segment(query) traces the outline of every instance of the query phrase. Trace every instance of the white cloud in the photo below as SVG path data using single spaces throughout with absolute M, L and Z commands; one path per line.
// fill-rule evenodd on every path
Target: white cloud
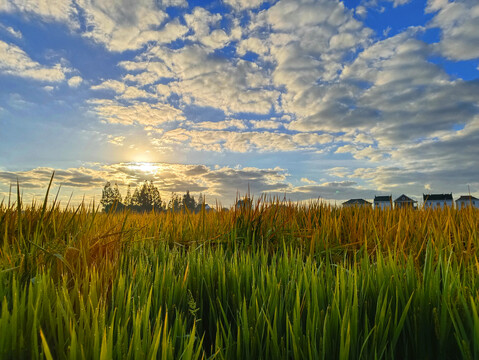
M 118 136 L 108 135 L 108 143 L 110 143 L 119 146 L 123 146 L 124 144 L 125 136 Z
M 75 28 L 79 27 L 76 18 L 78 14 L 72 0 L 47 0 L 49 1 L 41 0 L 23 0 L 19 1 L 15 0 L 0 0 L 0 12 L 15 13 L 22 13 L 41 17 L 44 21 L 56 21 L 66 23 Z
M 22 39 L 23 35 L 20 30 L 15 30 L 15 29 L 9 26 L 6 26 L 0 23 L 0 29 L 5 31 L 12 36 L 18 39 Z
M 265 41 L 256 37 L 250 37 L 240 41 L 237 47 L 237 54 L 241 56 L 245 55 L 247 52 L 251 52 L 255 53 L 259 55 L 266 55 L 269 51 L 269 49 Z
M 195 128 L 214 130 L 224 130 L 230 128 L 236 128 L 242 130 L 246 129 L 247 127 L 244 122 L 245 121 L 234 119 L 230 119 L 232 120 L 227 120 L 215 122 L 207 121 L 192 123 L 188 124 Z
M 82 77 L 80 76 L 72 76 L 68 81 L 68 85 L 71 87 L 75 88 L 80 86 L 83 81 Z
M 245 132 L 232 131 L 192 130 L 178 128 L 173 130 L 167 131 L 152 141 L 161 148 L 171 145 L 181 145 L 186 143 L 191 147 L 198 150 L 215 151 L 219 152 L 224 151 L 229 151 L 242 153 L 250 151 L 272 152 L 277 151 L 294 151 L 308 149 L 313 149 L 324 144 L 330 143 L 333 139 L 329 134 L 312 134 L 314 133 L 292 135 L 283 133 L 251 131 Z
M 307 178 L 301 178 L 301 180 L 299 181 L 309 184 L 316 184 L 316 182 Z
M 269 113 L 272 108 L 277 106 L 279 91 L 271 88 L 271 81 L 258 65 L 249 61 L 222 58 L 210 53 L 207 49 L 198 45 L 191 45 L 175 50 L 154 47 L 143 56 L 162 60 L 174 75 L 175 80 L 168 84 L 171 91 L 181 96 L 186 103 L 202 106 L 215 107 L 222 110 L 228 114 L 242 112 L 265 114 Z
M 283 125 L 283 123 L 275 120 L 250 120 L 250 122 L 255 129 L 277 129 Z
M 56 64 L 50 67 L 42 65 L 39 63 L 31 59 L 24 51 L 14 44 L 9 44 L 0 40 L 0 73 L 46 82 L 59 82 L 65 80 L 65 73 L 66 69 L 63 68 L 61 64 Z
M 102 119 L 110 123 L 116 123 L 126 125 L 133 125 L 137 124 L 145 126 L 157 126 L 167 122 L 185 120 L 181 110 L 179 110 L 170 105 L 161 103 L 151 104 L 146 102 L 134 101 L 132 103 L 124 104 L 113 100 L 99 99 L 98 99 L 88 101 L 93 107 L 93 111 Z
M 164 24 L 168 17 L 164 10 L 167 6 L 176 5 L 184 5 L 184 1 L 178 2 L 169 2 L 163 3 L 152 0 L 127 1 L 126 3 L 112 0 L 78 0 L 78 5 L 84 10 L 88 31 L 82 35 L 95 41 L 105 45 L 108 50 L 121 52 L 127 50 L 132 50 L 139 49 L 148 42 L 161 43 L 168 43 L 182 37 L 188 30 L 175 19 L 170 23 Z
M 447 58 L 455 60 L 466 60 L 479 58 L 479 3 L 475 0 L 460 0 L 452 2 L 445 0 L 430 0 L 428 3 L 427 12 L 438 12 L 428 26 L 441 28 L 441 39 L 436 48 Z
M 109 79 L 97 85 L 91 87 L 92 90 L 111 90 L 118 94 L 116 98 L 123 99 L 134 99 L 147 98 L 151 98 L 155 97 L 155 95 L 144 90 L 138 88 L 134 86 L 127 86 L 122 82 L 117 80 L 113 80 Z
M 265 0 L 223 0 L 224 3 L 232 7 L 236 10 L 240 10 L 239 11 L 248 9 L 252 9 L 257 8 L 267 1 Z

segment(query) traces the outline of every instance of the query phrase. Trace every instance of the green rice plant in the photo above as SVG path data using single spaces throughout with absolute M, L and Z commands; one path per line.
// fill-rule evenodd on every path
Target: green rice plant
M 115 212 L 103 213 L 95 205 L 61 206 L 57 200 L 48 200 L 51 183 L 41 205 L 23 204 L 18 187 L 16 204 L 0 204 L 0 358 L 108 359 L 112 358 L 237 359 L 368 359 L 417 358 L 430 359 L 479 358 L 479 314 L 478 210 L 473 209 L 417 210 L 405 209 L 380 211 L 369 209 L 345 209 L 319 203 L 302 205 L 263 198 L 228 211 L 144 213 Z

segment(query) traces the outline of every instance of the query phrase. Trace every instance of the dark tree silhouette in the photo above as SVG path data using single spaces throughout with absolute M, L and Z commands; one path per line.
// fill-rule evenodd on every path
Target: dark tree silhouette
M 100 201 L 100 202 L 103 207 L 105 211 L 109 211 L 112 207 L 117 206 L 123 206 L 121 202 L 122 198 L 117 185 L 116 182 L 114 187 L 112 187 L 110 182 L 107 182 L 104 187 L 104 188 L 102 192 L 102 197 Z
M 204 203 L 209 211 L 210 208 L 205 204 L 205 197 L 200 194 L 198 202 L 196 202 L 194 197 L 187 191 L 182 197 L 172 192 L 172 196 L 168 204 L 162 201 L 161 195 L 159 189 L 154 185 L 152 181 L 146 181 L 134 190 L 132 196 L 131 191 L 131 186 L 128 185 L 126 195 L 123 201 L 117 183 L 113 187 L 110 182 L 106 183 L 103 189 L 101 203 L 105 212 L 114 209 L 117 211 L 127 209 L 138 212 L 153 211 L 162 211 L 169 209 L 176 211 L 187 210 L 191 212 L 200 212 Z
M 182 207 L 185 209 L 188 209 L 188 211 L 195 211 L 196 207 L 196 203 L 194 197 L 192 196 L 190 196 L 188 189 L 185 195 L 183 195 L 182 203 Z

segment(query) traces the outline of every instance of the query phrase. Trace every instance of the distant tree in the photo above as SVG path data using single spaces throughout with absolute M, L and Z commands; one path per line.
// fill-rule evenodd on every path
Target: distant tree
M 134 188 L 136 189 L 134 190 L 130 205 L 131 207 L 135 208 L 140 206 L 139 193 L 139 192 L 138 188 Z
M 170 209 L 174 211 L 178 211 L 181 210 L 182 204 L 180 197 L 175 193 L 172 193 L 171 199 L 170 200 L 168 204 L 168 209 Z
M 104 187 L 103 191 L 102 192 L 102 197 L 100 201 L 100 202 L 103 207 L 105 211 L 109 211 L 114 205 L 122 207 L 121 200 L 121 195 L 119 191 L 118 186 L 115 182 L 115 187 L 112 187 L 110 182 L 107 182 Z
M 125 197 L 124 200 L 124 204 L 126 207 L 130 207 L 132 204 L 131 187 L 130 183 L 127 188 L 127 192 Z
M 205 203 L 206 205 L 206 200 L 204 196 L 200 193 L 198 197 L 198 199 L 195 211 L 197 212 L 201 211 L 202 208 Z
M 182 204 L 184 209 L 188 209 L 190 211 L 195 211 L 196 207 L 196 203 L 194 197 L 189 195 L 189 191 L 188 189 L 185 195 L 183 195 Z
M 112 190 L 113 190 L 113 199 L 115 203 L 120 204 L 122 203 L 122 197 L 118 187 L 118 185 L 116 182 L 115 185 Z
M 102 197 L 100 201 L 100 202 L 104 209 L 105 209 L 112 206 L 114 202 L 114 193 L 110 182 L 107 182 L 104 187 L 102 193 Z
M 149 190 L 152 208 L 156 211 L 160 211 L 163 210 L 163 204 L 160 193 L 158 188 L 154 186 L 152 182 L 150 182 L 149 186 Z

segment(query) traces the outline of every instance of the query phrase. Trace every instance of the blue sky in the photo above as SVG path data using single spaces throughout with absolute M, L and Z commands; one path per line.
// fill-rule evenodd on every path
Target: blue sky
M 376 194 L 408 194 L 419 199 L 422 193 L 445 192 L 479 194 L 479 3 L 475 0 L 316 0 L 232 0 L 202 1 L 170 0 L 113 1 L 77 0 L 26 1 L 0 0 L 0 198 L 8 194 L 10 184 L 18 178 L 26 196 L 42 195 L 50 173 L 56 169 L 56 186 L 62 185 L 66 196 L 73 192 L 75 198 L 98 195 L 107 180 L 123 186 L 151 179 L 163 190 L 163 196 L 189 189 L 195 194 L 203 192 L 211 203 L 216 199 L 230 205 L 238 192 L 285 194 L 294 201 L 321 198 L 338 202 L 355 197 L 370 199 Z

